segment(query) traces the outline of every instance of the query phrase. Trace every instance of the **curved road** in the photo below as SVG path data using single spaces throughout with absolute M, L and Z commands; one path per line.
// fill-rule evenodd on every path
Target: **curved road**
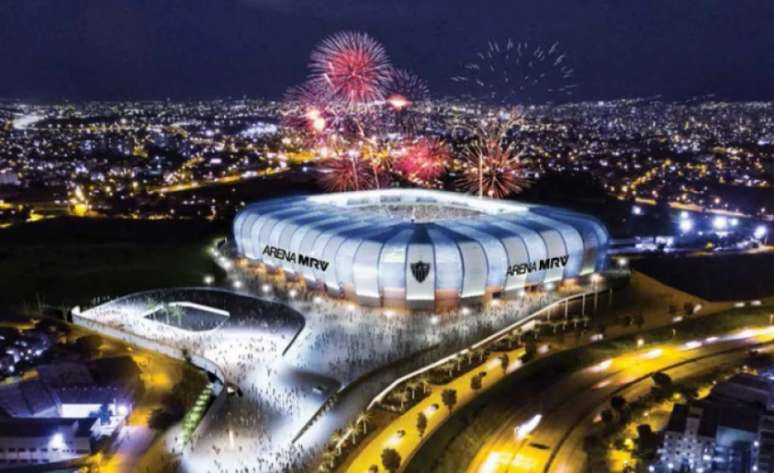
M 623 355 L 564 377 L 540 393 L 540 407 L 530 403 L 515 405 L 499 417 L 498 426 L 472 460 L 467 469 L 467 473 L 480 473 L 549 472 L 566 473 L 583 471 L 586 458 L 582 447 L 584 438 L 592 427 L 598 414 L 607 407 L 612 396 L 620 395 L 630 400 L 646 393 L 651 387 L 650 374 L 659 371 L 666 371 L 676 380 L 720 367 L 737 365 L 745 359 L 750 348 L 756 345 L 774 342 L 774 329 L 759 329 L 742 331 L 718 339 L 714 337 L 698 342 L 681 345 L 663 345 Z M 513 429 L 538 413 L 542 414 L 542 421 L 525 440 L 517 441 Z

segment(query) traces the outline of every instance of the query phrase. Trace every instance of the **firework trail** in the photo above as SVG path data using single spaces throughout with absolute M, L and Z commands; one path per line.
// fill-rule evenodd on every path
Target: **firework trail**
M 476 53 L 473 60 L 464 64 L 461 73 L 450 78 L 453 82 L 463 88 L 463 94 L 490 102 L 502 104 L 533 104 L 566 100 L 571 98 L 576 87 L 574 69 L 568 64 L 567 55 L 560 50 L 558 42 L 548 47 L 531 45 L 527 42 L 515 42 L 510 38 L 504 43 L 489 41 L 485 50 Z

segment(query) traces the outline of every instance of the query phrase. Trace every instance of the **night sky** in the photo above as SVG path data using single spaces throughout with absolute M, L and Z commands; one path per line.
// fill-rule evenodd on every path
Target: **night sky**
M 279 97 L 287 87 L 304 79 L 310 49 L 325 36 L 342 29 L 368 32 L 384 44 L 395 64 L 412 70 L 427 80 L 436 97 L 457 91 L 449 79 L 491 39 L 525 41 L 546 46 L 558 41 L 575 70 L 576 99 L 599 99 L 659 95 L 669 101 L 711 94 L 727 100 L 774 100 L 774 2 L 767 0 L 245 0 L 0 0 L 0 97 L 45 100 L 176 99 L 230 97 Z

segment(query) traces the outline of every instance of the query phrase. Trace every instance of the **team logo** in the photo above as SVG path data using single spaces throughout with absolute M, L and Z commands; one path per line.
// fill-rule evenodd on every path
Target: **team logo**
M 430 264 L 424 262 L 420 261 L 411 264 L 410 267 L 412 273 L 415 279 L 420 283 L 421 283 L 426 279 L 429 274 L 430 268 Z

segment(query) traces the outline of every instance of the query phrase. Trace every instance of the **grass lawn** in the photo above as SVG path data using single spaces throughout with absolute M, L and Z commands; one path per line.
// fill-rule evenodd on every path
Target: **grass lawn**
M 205 222 L 141 221 L 125 220 L 64 218 L 21 225 L 0 231 L 0 307 L 19 310 L 25 307 L 36 307 L 39 302 L 55 306 L 67 306 L 86 303 L 94 297 L 107 296 L 113 297 L 136 291 L 161 287 L 193 285 L 201 285 L 204 274 L 215 274 L 216 269 L 206 251 L 207 247 L 217 238 L 226 234 L 227 230 Z

